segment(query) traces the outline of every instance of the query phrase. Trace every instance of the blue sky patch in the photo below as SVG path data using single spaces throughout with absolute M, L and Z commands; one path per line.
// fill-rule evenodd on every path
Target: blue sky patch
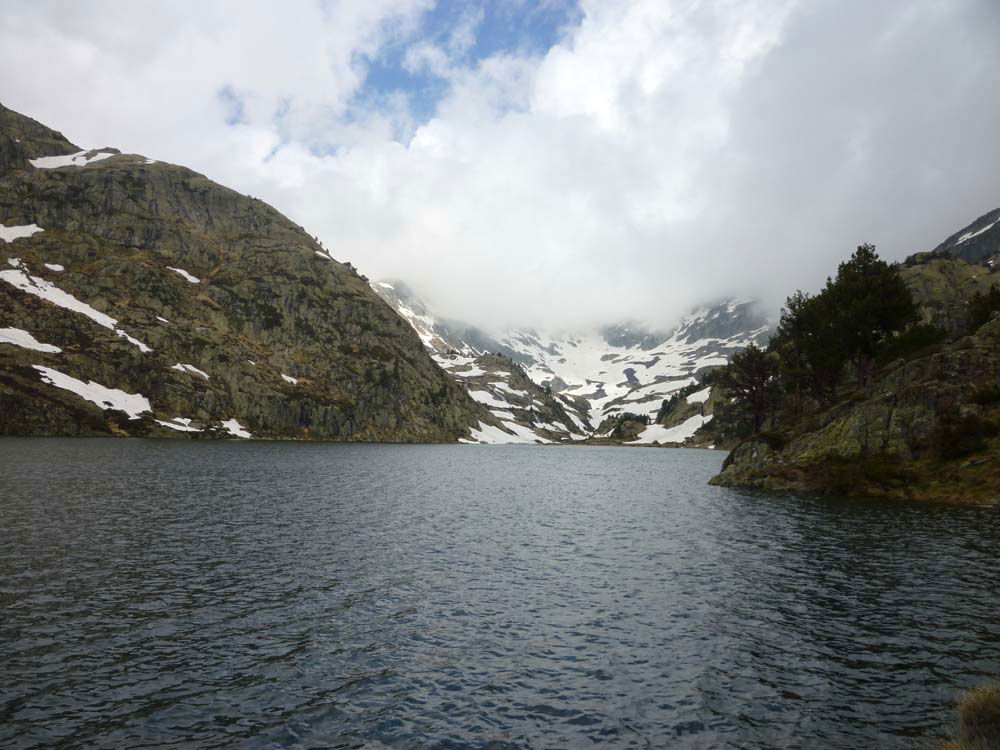
M 227 84 L 218 91 L 217 96 L 223 107 L 225 120 L 226 124 L 232 126 L 246 123 L 244 99 L 236 93 L 232 86 Z
M 439 47 L 449 54 L 450 65 L 473 68 L 482 60 L 497 54 L 542 55 L 559 41 L 564 29 L 579 22 L 582 15 L 576 0 L 551 0 L 547 2 L 530 2 L 526 0 L 509 0 L 502 2 L 455 0 L 440 0 L 423 17 L 417 34 L 384 47 L 369 61 L 365 83 L 355 103 L 371 103 L 392 94 L 403 93 L 409 101 L 411 114 L 417 122 L 425 122 L 433 116 L 438 103 L 447 93 L 448 84 L 425 67 L 409 71 L 405 64 L 407 52 L 411 47 L 425 42 Z M 471 43 L 466 49 L 456 45 L 456 31 L 469 28 L 472 33 Z

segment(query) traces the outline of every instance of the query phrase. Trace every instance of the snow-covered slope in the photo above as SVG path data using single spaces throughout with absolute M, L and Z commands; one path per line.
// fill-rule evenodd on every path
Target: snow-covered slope
M 542 440 L 578 439 L 591 435 L 606 418 L 625 412 L 648 416 L 652 422 L 665 399 L 686 386 L 699 382 L 699 377 L 709 369 L 725 364 L 730 356 L 753 342 L 763 343 L 770 328 L 752 301 L 730 300 L 700 309 L 684 317 L 670 333 L 658 333 L 637 325 L 619 325 L 575 333 L 558 333 L 516 329 L 494 336 L 467 325 L 440 319 L 402 283 L 376 282 L 372 287 L 413 326 L 437 362 L 468 387 L 470 394 L 500 416 L 502 412 Z M 553 412 L 560 407 L 573 425 L 560 419 L 542 420 L 521 408 L 524 404 L 504 391 L 501 380 L 482 380 L 487 371 L 497 378 L 504 367 L 508 379 L 516 369 L 539 390 L 534 399 Z M 700 425 L 662 435 L 663 430 L 649 429 L 640 438 L 640 443 L 686 436 Z M 485 354 L 503 355 L 484 360 Z
M 572 399 L 562 399 L 531 381 L 521 367 L 502 354 L 485 354 L 474 356 L 452 355 L 434 355 L 441 365 L 464 385 L 472 398 L 485 406 L 499 421 L 505 432 L 491 428 L 473 432 L 473 438 L 479 442 L 524 443 L 547 443 L 585 439 L 591 431 L 591 427 L 579 410 L 574 409 Z

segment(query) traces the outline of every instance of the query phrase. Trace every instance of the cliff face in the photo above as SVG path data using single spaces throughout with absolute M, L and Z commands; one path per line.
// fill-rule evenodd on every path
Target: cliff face
M 956 259 L 933 257 L 901 269 L 919 304 L 924 318 L 955 333 L 950 341 L 883 366 L 864 390 L 843 390 L 840 401 L 830 408 L 806 414 L 797 419 L 779 419 L 773 430 L 740 443 L 732 452 L 713 484 L 756 488 L 957 501 L 1000 501 L 1000 318 L 995 317 L 969 336 L 958 333 L 962 307 L 973 292 L 1000 281 L 1000 273 Z
M 83 153 L 60 134 L 0 106 L 0 247 L 0 367 L 0 434 L 94 435 L 110 434 L 191 436 L 246 433 L 262 437 L 346 440 L 451 441 L 468 435 L 470 427 L 491 418 L 431 360 L 417 336 L 350 266 L 335 261 L 305 231 L 262 202 L 223 187 L 190 170 L 107 149 Z M 147 407 L 129 414 L 119 406 L 128 402 L 115 391 L 145 400 Z

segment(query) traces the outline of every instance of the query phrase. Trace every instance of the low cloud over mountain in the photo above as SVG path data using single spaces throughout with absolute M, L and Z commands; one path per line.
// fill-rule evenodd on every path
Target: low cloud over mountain
M 444 315 L 496 329 L 506 325 L 585 325 L 626 318 L 664 324 L 697 304 L 730 295 L 760 296 L 775 307 L 790 288 L 812 289 L 861 241 L 875 242 L 887 258 L 901 258 L 1000 202 L 1000 97 L 1000 7 L 993 0 L 854 2 L 552 2 L 537 6 L 384 0 L 364 3 L 214 3 L 198 14 L 168 5 L 30 3 L 6 8 L 0 27 L 4 101 L 13 108 L 64 126 L 68 138 L 88 148 L 107 144 L 191 167 L 274 204 L 371 277 L 405 278 Z

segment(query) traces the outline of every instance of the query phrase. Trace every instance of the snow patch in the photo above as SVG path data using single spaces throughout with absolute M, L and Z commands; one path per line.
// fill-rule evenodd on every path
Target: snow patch
M 651 443 L 655 441 L 661 443 L 675 442 L 680 443 L 693 436 L 697 430 L 712 419 L 711 415 L 707 416 L 695 415 L 680 424 L 670 428 L 658 424 L 650 425 L 631 443 Z
M 118 320 L 98 311 L 43 279 L 28 274 L 22 261 L 16 258 L 12 258 L 8 261 L 15 269 L 0 271 L 0 279 L 23 291 L 43 299 L 63 308 L 83 315 L 101 326 L 112 330 L 115 334 L 124 338 L 137 347 L 144 353 L 152 352 L 151 348 L 129 335 L 124 331 L 117 327 Z
M 222 425 L 227 431 L 231 435 L 235 437 L 247 439 L 252 438 L 252 434 L 244 428 L 240 424 L 236 419 L 231 419 L 221 423 Z
M 485 424 L 480 421 L 479 427 L 471 430 L 471 437 L 474 442 L 490 444 L 500 444 L 529 442 L 512 435 L 493 425 Z
M 475 401 L 491 407 L 496 407 L 508 409 L 513 407 L 511 403 L 499 399 L 493 394 L 487 391 L 481 390 L 471 390 L 467 392 Z
M 59 264 L 55 264 L 45 263 L 44 266 L 48 269 L 55 272 L 61 272 L 65 270 L 63 266 Z
M 542 437 L 530 429 L 507 420 L 501 420 L 504 427 L 515 434 L 511 434 L 498 427 L 479 422 L 479 427 L 471 430 L 472 441 L 461 441 L 464 442 L 476 442 L 490 444 L 522 444 L 551 443 L 552 441 Z
M 76 166 L 81 167 L 91 163 L 105 159 L 116 155 L 115 153 L 98 150 L 84 150 L 74 154 L 43 157 L 30 160 L 28 161 L 33 167 L 41 169 L 50 169 L 68 166 Z
M 42 381 L 59 388 L 71 391 L 82 398 L 95 404 L 102 409 L 107 410 L 111 409 L 123 411 L 128 414 L 130 419 L 139 419 L 141 414 L 152 410 L 149 401 L 140 394 L 130 394 L 121 390 L 108 388 L 93 381 L 84 382 L 53 369 L 33 364 L 33 368 L 40 372 Z
M 505 384 L 497 384 L 492 386 L 497 390 L 507 394 L 513 397 L 526 399 L 531 397 L 527 391 L 516 390 Z
M 33 223 L 28 225 L 13 226 L 8 227 L 0 223 L 0 239 L 7 243 L 11 243 L 18 239 L 31 236 L 44 230 Z
M 707 401 L 712 387 L 710 386 L 687 396 L 686 400 L 688 404 L 703 403 Z
M 47 353 L 59 353 L 62 351 L 59 347 L 39 342 L 28 332 L 21 329 L 13 328 L 0 328 L 0 343 L 9 343 L 24 348 Z
M 178 363 L 170 367 L 170 369 L 199 375 L 208 381 L 209 375 L 193 365 L 184 363 Z
M 169 323 L 170 322 L 166 319 L 160 316 L 156 316 L 156 319 L 161 322 L 165 323 Z
M 186 271 L 182 269 L 173 267 L 167 267 L 168 269 L 173 271 L 185 278 L 185 279 L 191 283 L 196 284 L 200 282 L 200 279 L 192 275 Z
M 982 234 L 990 230 L 994 226 L 1000 223 L 1000 218 L 985 227 L 977 231 L 967 233 L 958 239 L 955 244 L 961 244 Z
M 172 421 L 166 421 L 155 419 L 154 421 L 161 425 L 180 432 L 202 432 L 201 429 L 190 426 L 191 419 L 175 417 Z
M 281 373 L 281 378 L 287 382 L 293 384 L 298 384 L 298 379 L 288 375 L 284 373 Z

